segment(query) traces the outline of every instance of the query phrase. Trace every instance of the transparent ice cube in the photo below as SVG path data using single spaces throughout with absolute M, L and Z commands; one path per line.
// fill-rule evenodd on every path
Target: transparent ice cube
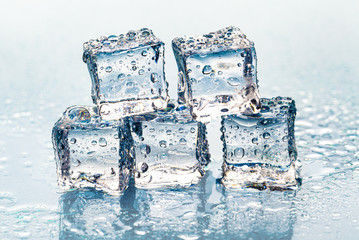
M 157 38 L 153 34 L 151 30 L 144 28 L 137 31 L 129 31 L 126 35 L 122 34 L 117 36 L 101 37 L 96 40 L 90 40 L 84 44 L 84 51 L 83 60 L 87 64 L 92 80 L 92 96 L 94 103 L 99 106 L 101 117 L 106 120 L 117 119 L 125 115 L 137 114 L 149 112 L 165 107 L 168 100 L 168 85 L 165 80 L 164 69 L 164 44 Z
M 297 154 L 294 132 L 294 124 L 296 113 L 295 102 L 290 98 L 278 97 L 270 99 L 262 98 L 262 109 L 260 114 L 250 116 L 234 115 L 222 116 L 222 128 L 221 126 L 224 156 L 223 175 L 222 183 L 229 187 L 241 186 L 270 187 L 277 188 L 275 187 L 285 188 L 297 184 L 297 170 L 296 166 Z
M 123 146 L 133 144 L 126 139 L 126 126 L 129 131 L 129 126 L 124 120 L 112 121 L 105 121 L 101 120 L 96 107 L 75 106 L 67 109 L 64 114 L 54 126 L 52 133 L 52 137 L 57 167 L 58 180 L 59 186 L 65 190 L 77 188 L 93 187 L 114 194 L 118 191 L 122 191 L 127 187 L 133 165 L 132 159 L 124 155 L 120 159 L 120 140 Z
M 256 64 L 257 66 L 256 54 L 253 42 L 247 39 L 245 35 L 236 27 L 229 27 L 201 36 L 188 36 L 175 38 L 172 43 L 173 49 L 176 59 L 179 71 L 178 93 L 180 102 L 188 104 L 191 108 L 196 119 L 205 122 L 209 121 L 212 117 L 225 114 L 232 114 L 236 113 L 251 114 L 258 113 L 260 109 L 260 101 L 257 86 L 257 75 Z
M 206 128 L 204 124 L 193 120 L 188 109 L 184 106 L 176 106 L 173 104 L 168 104 L 168 108 L 164 110 L 144 115 L 133 116 L 130 122 L 132 135 L 134 142 L 134 153 L 136 161 L 135 176 L 135 181 L 136 187 L 143 188 L 172 187 L 185 187 L 197 183 L 204 174 L 204 168 L 209 162 L 208 144 L 206 138 Z

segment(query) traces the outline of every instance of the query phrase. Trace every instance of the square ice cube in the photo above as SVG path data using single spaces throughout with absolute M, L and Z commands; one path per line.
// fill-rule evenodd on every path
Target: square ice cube
M 127 187 L 133 166 L 132 159 L 124 155 L 120 159 L 120 140 L 123 146 L 127 144 L 133 143 L 126 141 L 126 126 L 129 131 L 129 126 L 125 120 L 111 121 L 105 121 L 101 120 L 96 107 L 75 106 L 67 109 L 64 114 L 54 126 L 52 133 L 52 138 L 57 166 L 58 182 L 61 188 L 68 190 L 76 188 L 93 187 L 115 194 L 118 191 L 122 191 Z
M 151 30 L 145 28 L 138 31 L 129 31 L 126 35 L 122 34 L 118 36 L 101 37 L 96 40 L 90 40 L 84 44 L 84 51 L 83 60 L 88 66 L 92 81 L 92 96 L 94 103 L 99 106 L 101 117 L 107 120 L 118 119 L 125 115 L 137 114 L 149 112 L 166 106 L 168 99 L 168 85 L 165 80 L 164 69 L 164 43 L 154 36 Z
M 227 27 L 216 32 L 212 32 L 202 36 L 188 36 L 175 38 L 172 43 L 173 49 L 176 59 L 179 71 L 178 93 L 180 102 L 188 104 L 192 109 L 193 114 L 197 120 L 205 122 L 209 121 L 212 117 L 225 114 L 233 114 L 237 113 L 250 114 L 258 113 L 260 109 L 260 101 L 257 86 L 257 75 L 256 64 L 257 66 L 256 54 L 253 42 L 247 39 L 245 35 L 236 27 Z
M 184 106 L 176 106 L 173 104 L 168 104 L 168 108 L 163 111 L 141 115 L 131 117 L 130 126 L 134 144 L 134 153 L 136 161 L 135 176 L 135 184 L 137 188 L 175 187 L 179 186 L 184 187 L 197 183 L 204 174 L 204 168 L 209 162 L 208 144 L 206 138 L 206 128 L 204 124 L 193 120 L 188 109 Z
M 222 138 L 224 149 L 223 177 L 222 181 L 226 186 L 233 187 L 237 186 L 278 187 L 285 188 L 297 184 L 297 173 L 296 168 L 297 152 L 295 143 L 294 128 L 294 124 L 296 113 L 295 102 L 290 98 L 279 97 L 270 99 L 262 98 L 262 109 L 260 114 L 250 116 L 234 115 L 222 116 Z

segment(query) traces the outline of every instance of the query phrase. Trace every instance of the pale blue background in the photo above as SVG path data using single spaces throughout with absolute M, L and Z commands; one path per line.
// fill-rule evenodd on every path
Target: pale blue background
M 0 126 L 0 239 L 22 238 L 39 239 L 57 238 L 64 236 L 64 229 L 71 229 L 80 236 L 88 234 L 96 238 L 100 236 L 96 227 L 89 225 L 82 230 L 83 225 L 59 220 L 68 213 L 63 209 L 64 200 L 73 197 L 61 194 L 56 182 L 55 166 L 50 138 L 52 125 L 69 105 L 91 104 L 89 74 L 82 60 L 82 43 L 98 36 L 124 33 L 131 29 L 150 28 L 166 45 L 166 76 L 170 86 L 170 96 L 176 98 L 177 70 L 170 43 L 175 36 L 206 33 L 231 25 L 238 26 L 254 42 L 257 51 L 260 92 L 264 97 L 291 96 L 296 100 L 298 109 L 296 133 L 299 156 L 303 164 L 303 185 L 295 196 L 289 197 L 293 207 L 283 212 L 285 218 L 289 213 L 291 220 L 289 234 L 281 237 L 297 239 L 355 239 L 359 233 L 359 209 L 357 205 L 359 176 L 358 141 L 359 39 L 359 4 L 355 1 L 203 1 L 132 1 L 0 1 Z M 214 122 L 209 133 L 213 160 L 207 183 L 202 183 L 211 191 L 201 194 L 205 210 L 195 206 L 172 221 L 179 226 L 195 221 L 197 232 L 187 232 L 179 227 L 166 232 L 166 224 L 158 225 L 164 229 L 155 232 L 152 224 L 145 230 L 133 230 L 143 221 L 149 223 L 153 218 L 140 212 L 136 213 L 141 221 L 134 218 L 128 223 L 121 218 L 123 226 L 115 235 L 120 238 L 124 232 L 128 238 L 143 238 L 167 236 L 187 239 L 205 238 L 240 237 L 225 229 L 222 236 L 212 219 L 226 219 L 225 214 L 210 212 L 222 206 L 226 209 L 226 201 L 214 183 L 214 178 L 218 177 L 221 160 L 221 149 L 212 146 L 220 146 L 219 133 Z M 105 197 L 107 205 L 99 200 L 98 205 L 106 206 L 100 211 L 108 224 L 118 218 L 106 219 L 113 210 L 111 203 L 119 200 Z M 156 196 L 159 192 L 137 191 L 134 203 L 145 202 L 151 209 L 156 203 L 142 196 Z M 253 224 L 259 226 L 257 236 L 246 232 L 242 237 L 267 238 L 278 237 L 262 230 L 263 220 L 258 218 Z M 180 209 L 185 208 L 178 202 L 178 209 L 165 209 L 169 216 L 160 214 L 159 221 L 164 223 Z M 210 224 L 203 227 L 191 214 L 208 217 Z M 122 199 L 123 204 L 116 209 L 126 218 L 125 204 L 134 200 Z M 97 199 L 90 196 L 91 208 L 86 208 L 90 218 Z M 130 205 L 130 209 L 140 210 L 142 205 Z M 255 205 L 249 204 L 247 209 L 237 213 L 245 213 Z M 263 204 L 259 208 L 264 212 L 269 211 Z M 107 227 L 97 227 L 105 232 Z M 277 204 L 275 211 L 281 211 Z M 269 193 L 269 203 L 273 194 Z M 188 193 L 183 191 L 184 199 Z

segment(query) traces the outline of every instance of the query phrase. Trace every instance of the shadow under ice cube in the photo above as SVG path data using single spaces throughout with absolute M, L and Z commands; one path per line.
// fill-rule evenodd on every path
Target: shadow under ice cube
M 136 187 L 143 188 L 172 187 L 178 186 L 183 187 L 198 183 L 200 179 L 204 174 L 204 168 L 209 162 L 208 144 L 206 138 L 206 128 L 204 124 L 193 120 L 187 108 L 183 106 L 176 106 L 169 104 L 170 107 L 162 111 L 145 115 L 133 116 L 130 123 L 132 135 L 134 142 L 134 153 L 136 160 L 135 181 Z
M 127 144 L 131 145 L 131 141 L 126 141 L 126 126 L 129 131 L 129 129 L 124 120 L 114 121 L 105 121 L 101 120 L 96 107 L 75 106 L 67 109 L 64 114 L 55 125 L 52 133 L 52 137 L 57 167 L 58 180 L 60 187 L 66 190 L 77 188 L 93 187 L 114 194 L 118 191 L 122 191 L 127 187 L 133 165 L 132 159 L 124 155 L 121 159 L 119 154 L 121 141 L 123 146 Z
M 117 119 L 123 116 L 150 112 L 165 107 L 168 101 L 167 84 L 164 73 L 164 43 L 154 36 L 151 30 L 145 28 L 137 31 L 129 31 L 126 35 L 122 34 L 117 36 L 101 37 L 96 40 L 90 40 L 84 44 L 84 51 L 83 60 L 87 64 L 92 80 L 92 96 L 94 103 L 99 106 L 101 117 L 106 120 Z
M 172 43 L 173 49 L 176 59 L 179 71 L 178 93 L 179 99 L 182 103 L 186 103 L 191 107 L 193 114 L 197 120 L 205 122 L 218 115 L 239 113 L 246 114 L 254 114 L 259 112 L 260 108 L 260 101 L 257 86 L 256 54 L 253 42 L 247 39 L 245 35 L 236 27 L 229 27 L 201 36 L 188 36 L 175 38 Z
M 285 188 L 297 185 L 297 169 L 296 165 L 297 155 L 294 132 L 294 123 L 296 114 L 295 101 L 289 98 L 276 97 L 278 98 L 269 99 L 261 98 L 262 109 L 260 114 L 250 116 L 236 115 L 222 116 L 222 136 L 224 156 L 223 171 L 223 176 L 222 180 L 223 184 L 229 187 L 242 186 L 281 188 Z

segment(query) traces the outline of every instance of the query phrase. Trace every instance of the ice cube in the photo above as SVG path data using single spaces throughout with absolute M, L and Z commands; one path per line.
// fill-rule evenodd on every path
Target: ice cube
M 126 35 L 122 34 L 117 36 L 101 37 L 96 40 L 90 40 L 84 44 L 84 51 L 83 60 L 87 64 L 92 80 L 92 96 L 94 103 L 99 106 L 101 117 L 106 120 L 118 119 L 125 115 L 137 114 L 149 112 L 166 106 L 168 99 L 168 85 L 165 80 L 164 69 L 164 44 L 157 38 L 153 34 L 151 30 L 144 28 L 138 31 L 129 31 Z
M 204 168 L 209 162 L 208 144 L 206 138 L 206 128 L 204 124 L 193 120 L 188 109 L 184 105 L 176 106 L 170 103 L 165 110 L 143 115 L 139 115 L 131 117 L 130 125 L 134 144 L 134 154 L 136 159 L 135 178 L 135 184 L 137 188 L 175 187 L 179 186 L 184 187 L 196 184 L 204 173 Z
M 120 140 L 122 146 L 131 145 L 126 134 L 129 134 L 129 126 L 125 120 L 111 121 L 105 121 L 101 120 L 96 107 L 74 106 L 67 109 L 57 123 L 53 126 L 52 137 L 57 166 L 58 182 L 61 188 L 68 190 L 78 188 L 93 187 L 114 194 L 125 189 L 127 187 L 133 165 L 133 160 L 124 155 L 120 158 Z
M 256 54 L 253 42 L 247 39 L 245 35 L 236 27 L 229 27 L 201 36 L 188 36 L 175 38 L 172 43 L 173 49 L 176 59 L 179 71 L 178 94 L 180 103 L 187 103 L 192 109 L 193 114 L 197 120 L 207 122 L 213 117 L 226 114 L 233 114 L 241 112 L 243 114 L 251 114 L 258 113 L 260 109 L 260 101 L 257 86 Z
M 296 113 L 295 102 L 290 98 L 280 97 L 269 99 L 261 98 L 262 108 L 261 113 L 253 116 L 234 115 L 222 116 L 222 138 L 224 149 L 223 177 L 222 181 L 227 187 L 246 186 L 253 186 L 263 188 L 284 188 L 297 185 L 297 166 L 296 168 L 297 152 L 295 143 L 294 128 L 294 124 Z

